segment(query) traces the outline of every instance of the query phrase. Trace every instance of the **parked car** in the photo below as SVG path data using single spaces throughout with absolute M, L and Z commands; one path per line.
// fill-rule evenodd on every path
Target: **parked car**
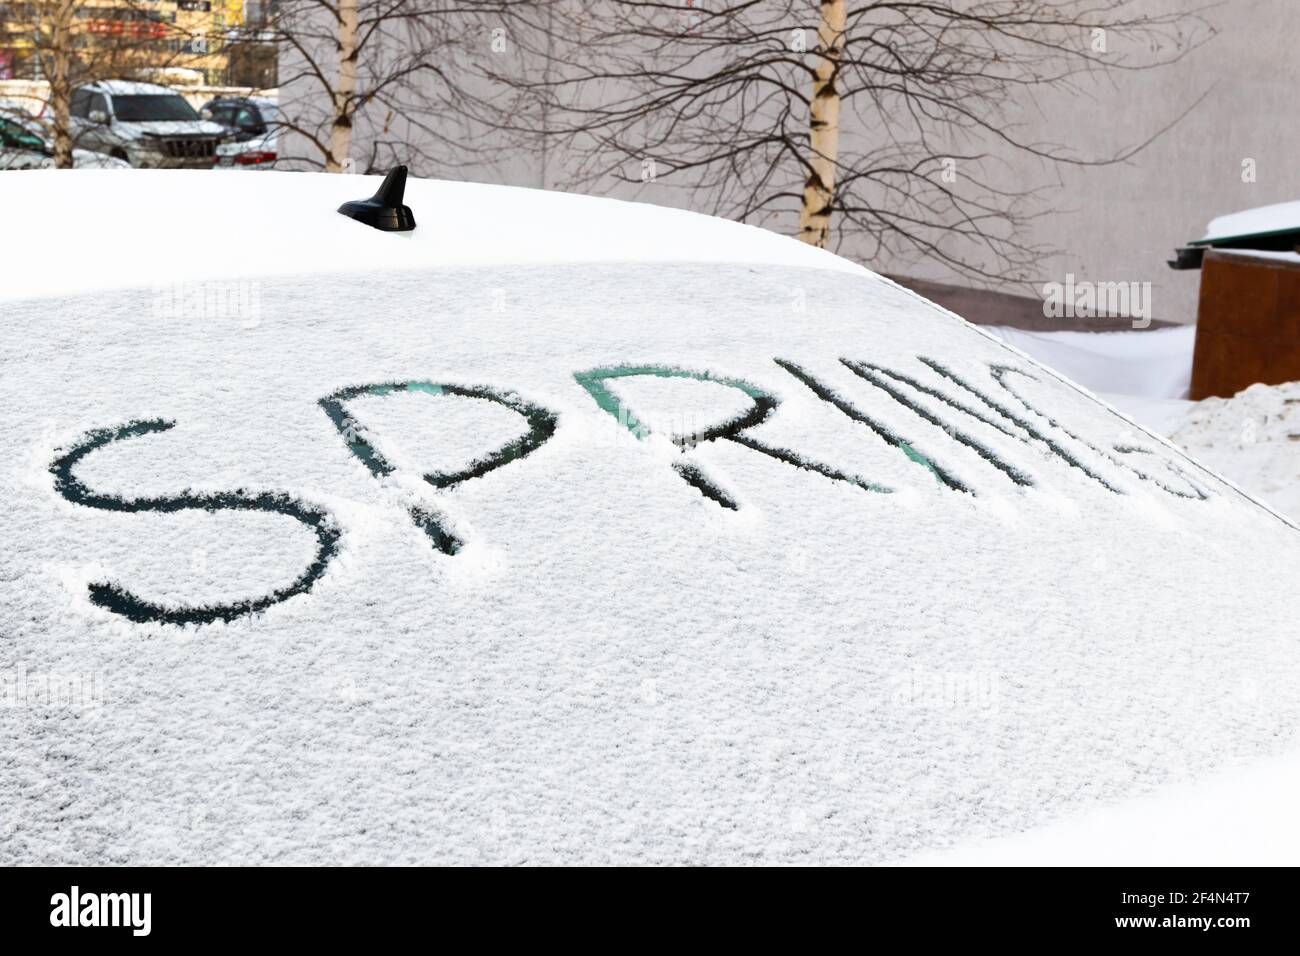
M 250 97 L 219 97 L 205 104 L 201 111 L 203 118 L 220 124 L 227 129 L 229 139 L 218 147 L 216 166 L 225 168 L 268 169 L 273 167 L 278 157 L 277 143 L 278 105 L 270 99 Z
M 179 94 L 163 85 L 114 80 L 85 85 L 74 91 L 71 104 L 73 131 L 78 146 L 113 156 L 139 168 L 211 168 L 215 162 L 217 149 L 228 133 L 223 126 L 206 120 Z
M 46 168 L 53 164 L 52 152 L 40 136 L 30 131 L 13 117 L 6 115 L 0 115 L 0 168 L 5 170 Z
M 22 108 L 0 105 L 0 170 L 54 168 L 54 148 L 46 126 L 37 118 Z M 130 168 L 128 163 L 110 156 L 78 148 L 73 148 L 73 164 L 75 168 Z

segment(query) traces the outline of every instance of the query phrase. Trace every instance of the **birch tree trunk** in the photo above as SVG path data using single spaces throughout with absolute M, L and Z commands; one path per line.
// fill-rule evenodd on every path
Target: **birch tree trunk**
M 71 130 L 70 104 L 72 89 L 72 63 L 73 41 L 72 28 L 77 4 L 71 0 L 58 0 L 50 17 L 48 44 L 42 52 L 43 68 L 49 83 L 49 90 L 55 166 L 60 169 L 73 168 L 73 144 Z
M 810 112 L 810 173 L 805 185 L 801 209 L 799 238 L 807 243 L 824 248 L 828 239 L 834 192 L 839 130 L 840 99 L 837 83 L 844 42 L 847 0 L 821 0 L 818 34 L 817 62 Z
M 354 101 L 357 83 L 358 37 L 358 23 L 357 0 L 339 0 L 337 36 L 338 67 L 337 80 L 332 96 L 332 119 L 329 138 L 329 154 L 326 160 L 325 171 L 331 173 L 344 172 L 352 144 Z

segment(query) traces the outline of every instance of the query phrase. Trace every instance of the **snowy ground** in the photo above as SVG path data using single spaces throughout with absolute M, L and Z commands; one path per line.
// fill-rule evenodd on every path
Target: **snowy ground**
M 1006 343 L 1023 351 L 1096 393 L 1138 396 L 1153 399 L 1184 399 L 1189 391 L 1195 326 L 1146 331 L 1112 332 L 1035 332 L 995 326 L 990 331 Z
M 105 289 L 59 288 L 25 235 L 0 239 L 19 291 L 2 309 L 0 625 L 7 651 L 0 686 L 0 863 L 893 862 L 1082 819 L 1099 808 L 1192 785 L 1300 747 L 1295 528 L 1072 385 L 895 285 L 791 241 L 685 214 L 512 190 L 415 183 L 407 196 L 422 227 L 411 239 L 376 234 L 329 211 L 375 185 L 344 177 L 117 175 L 109 198 L 81 173 L 22 176 L 24 191 L 58 190 L 70 208 L 137 208 L 148 198 L 200 189 L 216 234 L 248 227 L 239 189 L 276 208 L 261 255 L 293 233 L 310 253 L 190 264 L 191 287 L 157 284 L 183 250 L 137 260 L 114 246 Z M 472 208 L 490 230 L 439 217 Z M 5 206 L 42 201 L 4 192 Z

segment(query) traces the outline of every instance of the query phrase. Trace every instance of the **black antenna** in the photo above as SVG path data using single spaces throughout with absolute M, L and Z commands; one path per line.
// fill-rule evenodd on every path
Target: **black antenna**
M 399 164 L 390 171 L 374 196 L 368 199 L 346 202 L 338 208 L 338 212 L 381 231 L 394 232 L 412 231 L 416 225 L 412 210 L 403 203 L 408 167 Z

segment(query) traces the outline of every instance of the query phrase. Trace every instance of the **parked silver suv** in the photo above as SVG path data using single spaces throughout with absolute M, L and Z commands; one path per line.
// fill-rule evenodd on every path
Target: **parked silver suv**
M 180 95 L 167 87 L 154 84 L 115 80 L 99 82 L 78 88 L 72 95 L 71 107 L 74 141 L 77 146 L 114 156 L 137 168 L 212 168 L 218 147 L 227 132 L 222 126 L 202 119 L 197 111 Z

